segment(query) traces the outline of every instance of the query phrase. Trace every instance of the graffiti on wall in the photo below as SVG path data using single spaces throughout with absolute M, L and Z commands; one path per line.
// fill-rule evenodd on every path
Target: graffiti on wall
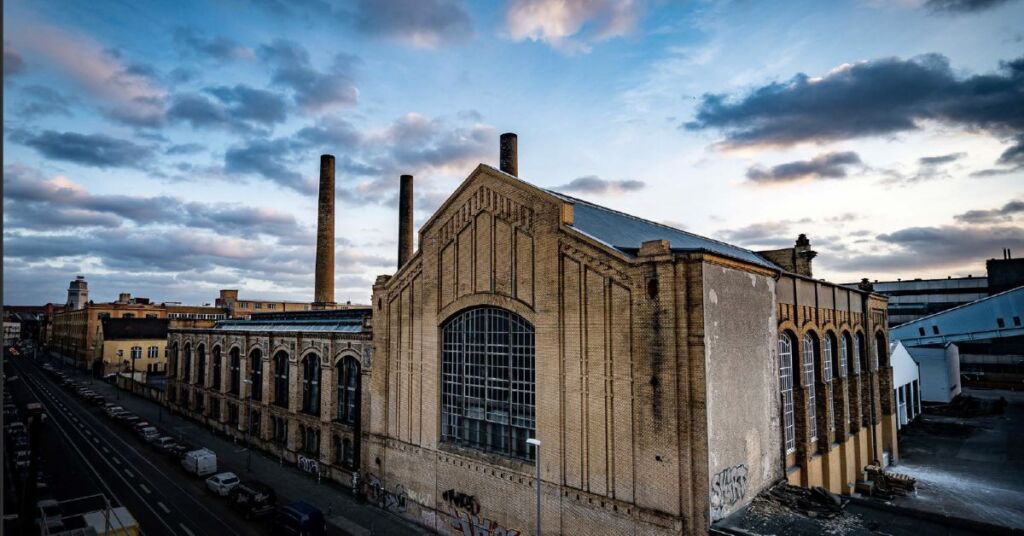
M 297 466 L 299 470 L 315 475 L 319 475 L 320 471 L 318 462 L 315 458 L 311 458 L 299 455 L 297 459 Z
M 728 468 L 716 474 L 712 481 L 710 503 L 712 520 L 717 520 L 725 517 L 727 509 L 738 501 L 745 495 L 747 482 L 747 468 L 744 463 Z
M 389 492 L 377 476 L 371 473 L 369 473 L 365 482 L 366 487 L 365 492 L 367 499 L 382 508 L 399 512 L 405 512 L 407 505 L 407 495 L 404 487 L 400 484 L 395 487 L 393 492 Z
M 464 536 L 520 536 L 520 531 L 503 527 L 493 520 L 486 519 L 474 514 L 458 510 L 454 507 L 450 508 L 451 520 L 451 525 L 453 534 Z
M 442 494 L 443 500 L 452 506 L 466 511 L 474 515 L 479 514 L 480 508 L 479 502 L 471 495 L 464 494 L 453 489 L 449 489 Z

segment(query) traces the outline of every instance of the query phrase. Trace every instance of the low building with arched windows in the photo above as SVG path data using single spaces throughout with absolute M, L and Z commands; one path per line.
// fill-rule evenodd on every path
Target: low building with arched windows
M 359 465 L 360 430 L 363 408 L 360 403 L 362 378 L 370 369 L 372 343 L 369 328 L 369 309 L 350 308 L 343 310 L 311 311 L 254 315 L 250 320 L 226 320 L 209 329 L 173 329 L 168 336 L 169 359 L 166 398 L 169 407 L 219 429 L 243 442 L 279 456 L 305 470 L 344 482 L 350 482 L 352 473 Z

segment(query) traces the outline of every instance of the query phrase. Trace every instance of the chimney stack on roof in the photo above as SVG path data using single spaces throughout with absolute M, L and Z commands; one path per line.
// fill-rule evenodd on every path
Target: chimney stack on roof
M 501 171 L 513 176 L 518 176 L 518 162 L 517 135 L 514 133 L 503 133 L 500 137 L 500 152 L 499 163 Z
M 398 252 L 398 268 L 400 269 L 410 260 L 413 255 L 413 175 L 401 175 L 400 180 L 399 205 L 399 229 Z
M 334 304 L 334 266 L 335 258 L 334 254 L 335 236 L 335 156 L 327 154 L 321 155 L 318 210 L 318 220 L 315 271 L 314 309 L 324 309 Z

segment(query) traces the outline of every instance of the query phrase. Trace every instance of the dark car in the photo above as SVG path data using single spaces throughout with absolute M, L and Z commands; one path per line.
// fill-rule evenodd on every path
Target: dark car
M 322 536 L 326 534 L 326 524 L 324 516 L 321 510 L 309 503 L 302 501 L 296 501 L 278 509 L 274 522 L 273 534 L 285 536 Z
M 183 442 L 174 445 L 165 451 L 166 454 L 173 459 L 182 459 L 187 453 L 198 449 L 193 445 Z
M 265 515 L 274 511 L 276 504 L 276 492 L 266 484 L 256 481 L 246 481 L 233 488 L 229 495 L 229 502 L 231 506 L 243 513 L 246 519 Z

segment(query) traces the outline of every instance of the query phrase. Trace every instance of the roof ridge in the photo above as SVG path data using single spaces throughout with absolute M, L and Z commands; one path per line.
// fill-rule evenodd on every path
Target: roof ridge
M 635 220 L 685 234 L 689 236 L 706 240 L 722 245 L 742 250 L 759 256 L 756 251 L 752 250 L 733 244 L 709 237 L 650 220 L 628 213 L 607 207 L 582 199 L 571 196 L 549 189 L 545 189 L 545 191 L 566 199 L 588 205 L 592 207 L 610 212 Z

